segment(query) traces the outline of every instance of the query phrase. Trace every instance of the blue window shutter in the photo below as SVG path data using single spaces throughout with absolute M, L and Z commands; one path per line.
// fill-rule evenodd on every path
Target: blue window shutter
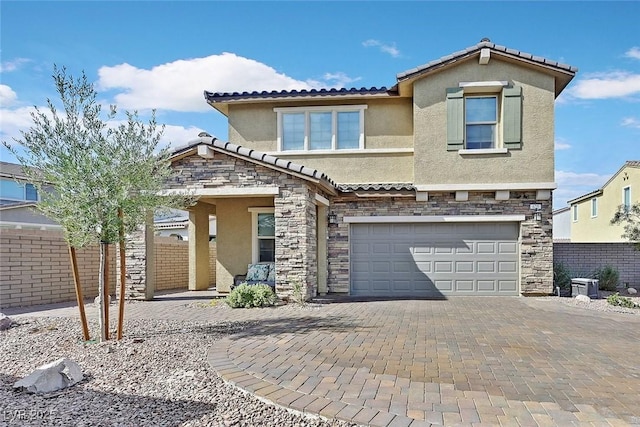
M 508 87 L 503 89 L 503 138 L 505 148 L 512 149 L 517 149 L 521 148 L 522 140 L 522 88 L 518 86 Z
M 463 88 L 447 88 L 447 151 L 455 151 L 464 148 L 464 107 Z

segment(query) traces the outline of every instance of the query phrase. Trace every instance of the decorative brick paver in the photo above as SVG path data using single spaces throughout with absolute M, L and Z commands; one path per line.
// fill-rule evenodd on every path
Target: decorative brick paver
M 399 301 L 337 302 L 305 309 L 294 308 L 241 310 L 196 306 L 186 293 L 147 302 L 137 302 L 127 306 L 127 318 L 172 318 L 176 320 L 246 322 L 246 328 L 213 344 L 207 356 L 211 367 L 227 382 L 279 405 L 302 412 L 364 424 L 387 426 L 457 425 L 477 426 L 488 425 L 540 426 L 565 425 L 640 425 L 640 366 L 637 362 L 640 338 L 640 316 L 587 311 L 538 299 L 457 297 L 444 301 Z M 72 307 L 24 313 L 28 315 L 77 315 Z

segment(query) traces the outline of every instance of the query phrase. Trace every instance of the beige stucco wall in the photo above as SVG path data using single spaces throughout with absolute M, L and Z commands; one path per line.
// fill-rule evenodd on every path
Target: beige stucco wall
M 418 81 L 414 83 L 415 181 L 417 185 L 440 184 L 554 182 L 554 78 L 537 71 L 501 61 L 492 56 L 488 65 L 479 65 L 475 58 Z M 523 104 L 522 109 L 522 149 L 510 150 L 508 154 L 486 155 L 462 155 L 455 151 L 447 151 L 446 100 L 446 88 L 457 87 L 460 82 L 473 81 L 506 81 L 522 87 Z
M 393 182 L 413 182 L 413 154 L 405 150 L 413 148 L 412 104 L 409 98 L 395 98 L 393 99 L 372 99 L 356 102 L 352 100 L 340 102 L 340 105 L 354 104 L 359 105 L 366 104 L 365 117 L 365 150 L 400 149 L 406 152 L 368 153 L 345 154 L 339 152 L 327 154 L 291 155 L 284 152 L 275 155 L 324 172 L 335 181 L 341 183 Z M 277 114 L 272 110 L 276 107 L 337 105 L 326 101 L 317 102 L 274 103 L 255 105 L 235 105 L 229 107 L 229 142 L 265 152 L 274 153 L 277 149 Z
M 215 200 L 218 224 L 216 240 L 217 251 L 216 268 L 216 287 L 219 292 L 229 292 L 235 275 L 247 273 L 247 267 L 252 261 L 252 217 L 248 207 L 274 207 L 274 198 L 229 198 Z
M 640 202 L 640 168 L 626 166 L 603 188 L 603 194 L 597 197 L 598 208 L 596 217 L 591 216 L 591 198 L 575 203 L 578 207 L 578 220 L 573 222 L 573 206 L 571 210 L 571 242 L 623 242 L 627 241 L 620 236 L 624 233 L 622 225 L 611 225 L 610 222 L 618 206 L 622 204 L 623 190 L 627 186 L 631 187 L 631 204 Z

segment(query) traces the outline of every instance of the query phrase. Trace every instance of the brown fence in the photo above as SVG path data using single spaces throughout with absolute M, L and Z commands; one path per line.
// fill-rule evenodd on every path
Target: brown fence
M 620 275 L 619 282 L 619 286 L 623 286 L 628 283 L 630 287 L 640 288 L 640 251 L 634 250 L 633 246 L 627 243 L 556 243 L 554 245 L 554 262 L 561 262 L 567 266 L 576 275 L 584 275 L 606 265 L 610 265 L 616 268 Z
M 0 234 L 0 308 L 19 307 L 76 300 L 67 246 L 59 231 L 25 230 L 17 229 L 1 229 Z M 188 288 L 188 242 L 171 238 L 155 237 L 156 258 L 155 264 L 156 280 L 156 290 L 183 289 Z M 98 294 L 99 250 L 97 246 L 81 249 L 77 251 L 82 286 L 84 296 L 92 298 Z M 117 280 L 115 265 L 117 246 L 112 246 L 109 255 L 109 287 L 113 296 Z M 216 246 L 213 242 L 210 247 L 210 283 L 215 284 L 215 264 Z

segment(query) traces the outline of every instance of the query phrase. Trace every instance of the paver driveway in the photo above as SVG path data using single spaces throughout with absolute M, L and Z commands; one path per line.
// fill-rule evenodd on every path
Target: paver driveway
M 225 340 L 210 352 L 209 361 L 225 379 L 270 401 L 299 410 L 371 425 L 461 424 L 466 425 L 640 425 L 640 316 L 586 311 L 537 299 L 457 297 L 444 301 L 379 301 L 334 303 L 320 309 L 263 318 L 258 325 Z
M 209 363 L 226 380 L 269 401 L 297 410 L 371 425 L 414 426 L 433 424 L 460 425 L 640 425 L 640 316 L 588 311 L 541 298 L 495 297 L 458 297 L 440 301 L 407 300 L 403 301 L 338 302 L 305 309 L 291 308 L 238 310 L 198 306 L 195 301 L 207 301 L 208 292 L 187 292 L 162 296 L 151 302 L 136 302 L 127 306 L 127 318 L 141 318 L 209 321 L 250 321 L 251 327 L 213 344 L 208 356 Z M 8 315 L 77 316 L 77 308 L 69 307 L 44 311 L 6 309 Z M 88 304 L 88 315 L 93 316 L 95 308 Z

